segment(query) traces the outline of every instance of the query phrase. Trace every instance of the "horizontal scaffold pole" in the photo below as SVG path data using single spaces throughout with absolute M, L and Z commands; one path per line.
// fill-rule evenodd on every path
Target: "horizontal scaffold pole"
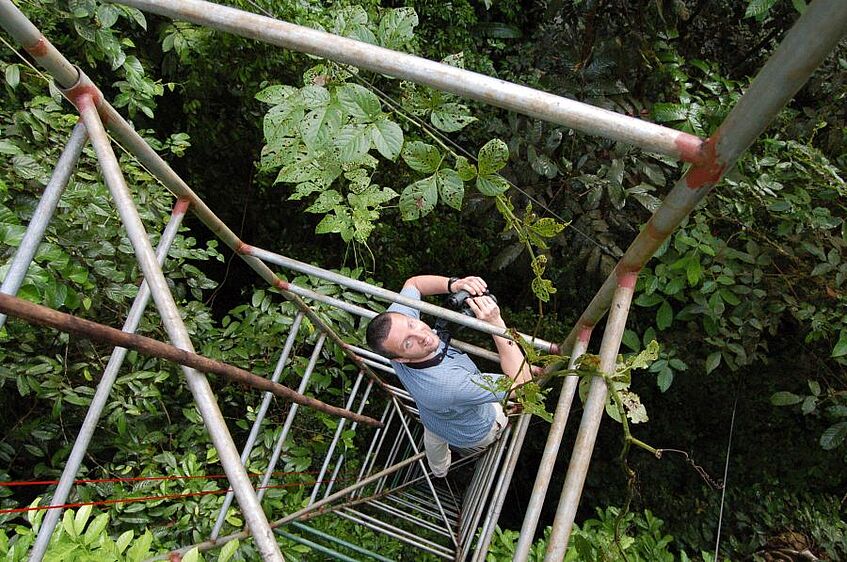
M 0 293 L 0 311 L 31 323 L 42 325 L 90 339 L 134 350 L 147 355 L 164 359 L 208 373 L 219 374 L 235 382 L 242 383 L 261 390 L 270 392 L 276 396 L 323 412 L 335 416 L 343 417 L 372 427 L 382 427 L 381 423 L 375 419 L 333 406 L 311 397 L 298 393 L 287 387 L 251 373 L 237 367 L 202 356 L 141 335 L 127 333 L 117 329 L 61 312 L 14 297 Z
M 704 158 L 703 141 L 696 136 L 580 102 L 463 69 L 348 38 L 201 0 L 121 0 L 119 3 L 175 19 L 186 21 L 354 66 L 382 74 L 407 80 L 595 135 L 635 145 L 650 151 L 668 155 L 681 160 L 697 163 Z

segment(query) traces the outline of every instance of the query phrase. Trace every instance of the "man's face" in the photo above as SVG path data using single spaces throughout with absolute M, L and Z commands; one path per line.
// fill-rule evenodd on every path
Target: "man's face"
M 440 340 L 437 334 L 424 322 L 398 313 L 391 313 L 391 327 L 387 338 L 384 343 L 385 348 L 396 355 L 395 360 L 399 362 L 417 362 L 431 358 L 436 354 L 440 344 Z

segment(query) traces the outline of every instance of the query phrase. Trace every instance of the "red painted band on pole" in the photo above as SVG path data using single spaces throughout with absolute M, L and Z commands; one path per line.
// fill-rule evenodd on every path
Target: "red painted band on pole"
M 719 137 L 717 133 L 705 142 L 703 148 L 705 158 L 702 163 L 694 166 L 687 174 L 685 180 L 687 187 L 691 189 L 699 189 L 703 187 L 714 185 L 722 176 L 725 169 L 725 163 L 719 162 L 716 148 Z
M 624 288 L 630 289 L 634 289 L 638 276 L 638 271 L 628 271 L 618 274 L 618 286 Z
M 277 277 L 274 281 L 274 286 L 279 289 L 283 291 L 288 291 L 290 288 L 290 284 L 287 282 Z
M 705 163 L 707 156 L 704 150 L 705 142 L 698 137 L 688 134 L 681 134 L 674 142 L 679 152 L 681 160 L 697 165 Z
M 577 340 L 586 344 L 590 341 L 590 338 L 593 331 L 594 325 L 582 325 L 579 329 L 577 337 Z
M 189 198 L 183 197 L 179 197 L 175 203 L 173 207 L 172 215 L 176 216 L 179 215 L 185 215 L 189 209 L 191 202 Z
M 24 46 L 24 49 L 35 58 L 40 58 L 44 56 L 48 53 L 49 47 L 49 43 L 45 36 L 41 35 L 36 43 L 29 46 Z
M 60 90 L 78 110 L 82 111 L 82 106 L 88 103 L 92 103 L 95 108 L 99 108 L 103 101 L 103 96 L 101 92 L 97 87 L 82 71 L 77 68 L 79 75 L 78 81 L 68 88 Z M 103 115 L 100 115 L 105 127 L 107 121 Z

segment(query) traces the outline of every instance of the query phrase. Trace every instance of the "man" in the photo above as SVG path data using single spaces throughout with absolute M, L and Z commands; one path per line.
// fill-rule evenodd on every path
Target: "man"
M 367 329 L 368 344 L 375 351 L 389 358 L 396 373 L 417 404 L 424 427 L 424 442 L 428 463 L 435 477 L 445 477 L 451 463 L 450 444 L 460 448 L 485 447 L 495 441 L 508 422 L 500 404 L 508 392 L 492 392 L 493 379 L 504 375 L 483 375 L 467 355 L 441 341 L 438 334 L 420 319 L 420 311 L 395 303 L 386 311 L 373 319 Z M 472 295 L 467 302 L 477 318 L 505 329 L 498 305 L 490 296 L 484 296 L 488 285 L 479 277 L 452 278 L 430 275 L 420 275 L 407 280 L 400 294 L 412 298 L 465 291 Z M 513 386 L 531 380 L 530 370 L 518 345 L 503 337 L 493 336 L 504 374 L 514 381 Z

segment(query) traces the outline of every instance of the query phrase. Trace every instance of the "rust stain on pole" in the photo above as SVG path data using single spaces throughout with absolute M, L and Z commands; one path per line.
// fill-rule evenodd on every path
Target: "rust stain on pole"
M 154 339 L 126 332 L 64 313 L 14 297 L 0 293 L 0 312 L 37 324 L 78 335 L 92 340 L 101 341 L 117 346 L 135 350 L 144 354 L 172 361 L 204 372 L 222 375 L 234 381 L 248 385 L 302 405 L 316 409 L 331 415 L 342 417 L 370 426 L 382 427 L 382 423 L 370 417 L 354 413 L 301 394 L 287 387 L 241 369 L 170 345 Z

